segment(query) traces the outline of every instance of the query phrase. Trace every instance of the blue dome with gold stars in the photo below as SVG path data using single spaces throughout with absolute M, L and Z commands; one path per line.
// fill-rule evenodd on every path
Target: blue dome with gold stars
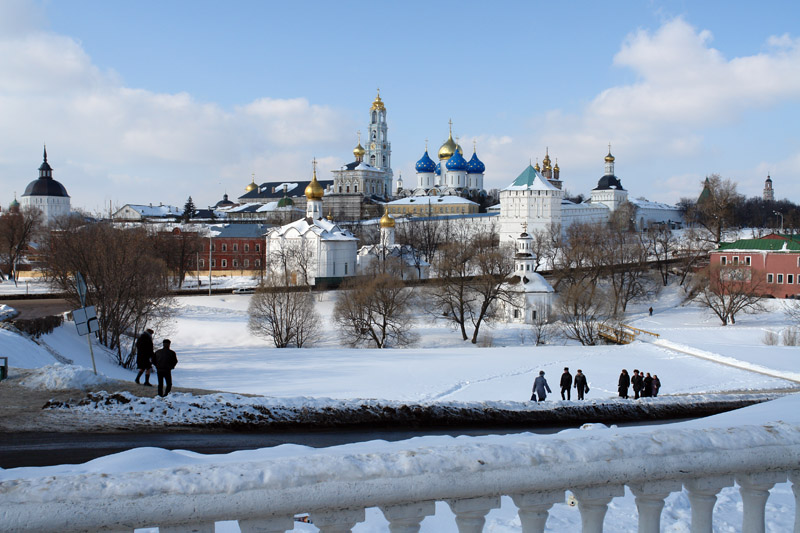
M 441 174 L 441 162 L 440 162 L 436 164 L 435 174 L 440 176 Z
M 467 162 L 461 154 L 456 150 L 454 154 L 449 158 L 446 164 L 447 170 L 456 171 L 463 171 L 467 169 Z
M 416 172 L 421 173 L 435 172 L 436 168 L 436 164 L 434 162 L 429 156 L 427 149 L 426 151 L 420 160 L 415 165 Z
M 468 163 L 466 169 L 468 173 L 473 174 L 481 174 L 485 172 L 485 166 L 478 158 L 476 152 L 474 152 L 472 157 Z

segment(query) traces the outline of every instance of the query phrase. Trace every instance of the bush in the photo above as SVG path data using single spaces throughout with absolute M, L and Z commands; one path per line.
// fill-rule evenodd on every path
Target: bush
M 800 342 L 800 330 L 794 327 L 792 327 L 783 331 L 783 339 L 784 345 L 789 346 L 797 346 Z
M 63 324 L 63 315 L 57 315 L 30 319 L 20 319 L 12 321 L 13 325 L 19 330 L 36 338 L 42 337 L 41 335 L 50 333 L 57 327 Z
M 774 346 L 779 344 L 779 337 L 777 333 L 773 331 L 768 330 L 764 332 L 763 342 L 765 345 Z

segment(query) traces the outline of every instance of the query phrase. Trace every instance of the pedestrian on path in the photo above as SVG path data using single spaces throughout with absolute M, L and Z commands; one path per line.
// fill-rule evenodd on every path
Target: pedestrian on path
M 550 393 L 552 392 L 544 376 L 546 372 L 540 371 L 538 377 L 534 380 L 533 389 L 532 393 L 531 400 L 540 402 L 546 400 L 546 393 Z
M 653 375 L 652 393 L 653 397 L 657 397 L 661 384 L 661 383 L 657 375 Z
M 644 385 L 643 382 L 643 376 L 638 369 L 634 369 L 632 378 L 631 379 L 631 383 L 634 393 L 634 399 L 638 399 L 642 390 Z
M 574 386 L 577 390 L 577 400 L 584 400 L 584 393 L 589 393 L 589 388 L 587 382 L 586 376 L 583 374 L 581 369 L 578 369 L 575 376 L 574 381 Z
M 618 382 L 618 391 L 621 398 L 627 399 L 630 385 L 630 377 L 626 369 L 623 369 L 620 375 Z
M 153 329 L 147 328 L 136 341 L 136 347 L 137 367 L 139 371 L 135 379 L 136 384 L 140 384 L 140 379 L 143 374 L 145 375 L 144 386 L 152 386 L 149 381 L 152 370 L 152 359 L 154 354 L 153 349 L 153 341 L 152 339 Z
M 569 400 L 572 398 L 570 396 L 573 379 L 568 367 L 565 367 L 560 380 L 561 391 L 561 396 L 562 400 Z M 566 393 L 566 399 L 565 396 L 565 391 Z
M 648 372 L 644 378 L 643 381 L 642 397 L 652 397 L 653 383 L 654 379 L 652 378 L 650 373 Z
M 154 353 L 154 362 L 156 367 L 158 378 L 158 393 L 161 397 L 168 395 L 171 390 L 172 382 L 171 371 L 174 369 L 178 362 L 176 354 L 170 347 L 171 341 L 165 338 L 162 342 L 163 347 Z
M 652 316 L 653 312 L 653 308 L 651 306 L 649 309 L 649 316 Z

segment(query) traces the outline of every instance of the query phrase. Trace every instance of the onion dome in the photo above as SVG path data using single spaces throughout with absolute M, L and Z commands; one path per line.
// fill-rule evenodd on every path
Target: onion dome
M 329 209 L 329 215 L 328 213 L 327 220 L 329 221 L 333 221 L 333 218 L 332 213 Z
M 551 160 L 549 157 L 549 150 L 550 149 L 546 148 L 546 154 L 543 160 L 542 164 L 544 169 L 546 170 L 551 168 Z
M 772 183 L 772 181 L 770 176 L 769 173 L 767 178 L 766 178 L 765 182 Z
M 393 218 L 388 215 L 388 213 L 384 213 L 379 222 L 380 227 L 383 228 L 391 228 L 395 227 L 395 222 Z
M 224 193 L 223 198 L 223 199 L 216 203 L 214 207 L 218 208 L 221 207 L 227 207 L 235 205 L 234 202 L 230 201 L 228 195 Z
M 12 212 L 18 212 L 20 208 L 20 204 L 19 203 L 15 197 L 9 205 L 9 211 Z
M 435 172 L 437 166 L 429 156 L 427 149 L 423 156 L 417 162 L 415 166 L 416 172 L 420 173 Z
M 385 110 L 385 108 L 384 104 L 381 99 L 379 89 L 376 98 L 373 102 L 371 107 L 371 111 L 380 110 Z
M 541 170 L 540 166 L 538 162 L 538 157 L 536 163 L 533 167 L 536 172 L 540 172 Z
M 440 148 L 438 154 L 439 160 L 449 160 L 456 151 L 463 155 L 463 149 L 453 140 L 452 133 L 452 121 L 450 121 L 450 131 L 449 136 L 447 140 Z
M 359 143 L 356 148 L 353 149 L 353 153 L 356 159 L 356 160 L 361 161 L 366 152 L 365 150 L 359 142 Z
M 557 172 L 561 170 L 560 169 L 557 161 L 556 159 L 556 163 L 554 167 L 553 166 L 553 170 Z
M 316 173 L 316 164 L 315 164 L 312 181 L 309 184 L 305 189 L 304 193 L 308 200 L 319 200 L 323 198 L 324 191 L 321 185 L 317 180 Z
M 615 160 L 614 156 L 611 154 L 610 149 L 610 142 L 609 144 L 609 150 L 607 155 L 604 160 L 606 161 L 604 162 L 614 162 Z
M 290 207 L 294 205 L 294 203 L 292 199 L 285 195 L 277 202 L 277 207 L 281 208 L 284 207 Z
M 254 174 L 253 174 L 251 183 L 246 186 L 245 191 L 248 192 L 248 193 L 258 189 L 258 187 L 255 183 L 254 178 Z
M 485 172 L 485 165 L 479 160 L 475 151 L 474 151 L 473 155 L 467 165 L 466 169 L 468 173 L 473 174 L 481 174 Z
M 436 175 L 440 176 L 441 174 L 441 162 L 436 164 L 435 173 Z
M 448 161 L 447 160 L 446 166 L 447 170 L 456 171 L 463 171 L 467 169 L 467 162 L 464 158 L 462 154 L 456 151 Z

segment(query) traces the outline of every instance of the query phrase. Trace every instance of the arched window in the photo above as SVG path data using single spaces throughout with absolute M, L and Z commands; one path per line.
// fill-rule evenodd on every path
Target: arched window
M 377 122 L 377 112 L 375 111 L 373 111 L 372 117 L 372 121 L 373 123 Z

